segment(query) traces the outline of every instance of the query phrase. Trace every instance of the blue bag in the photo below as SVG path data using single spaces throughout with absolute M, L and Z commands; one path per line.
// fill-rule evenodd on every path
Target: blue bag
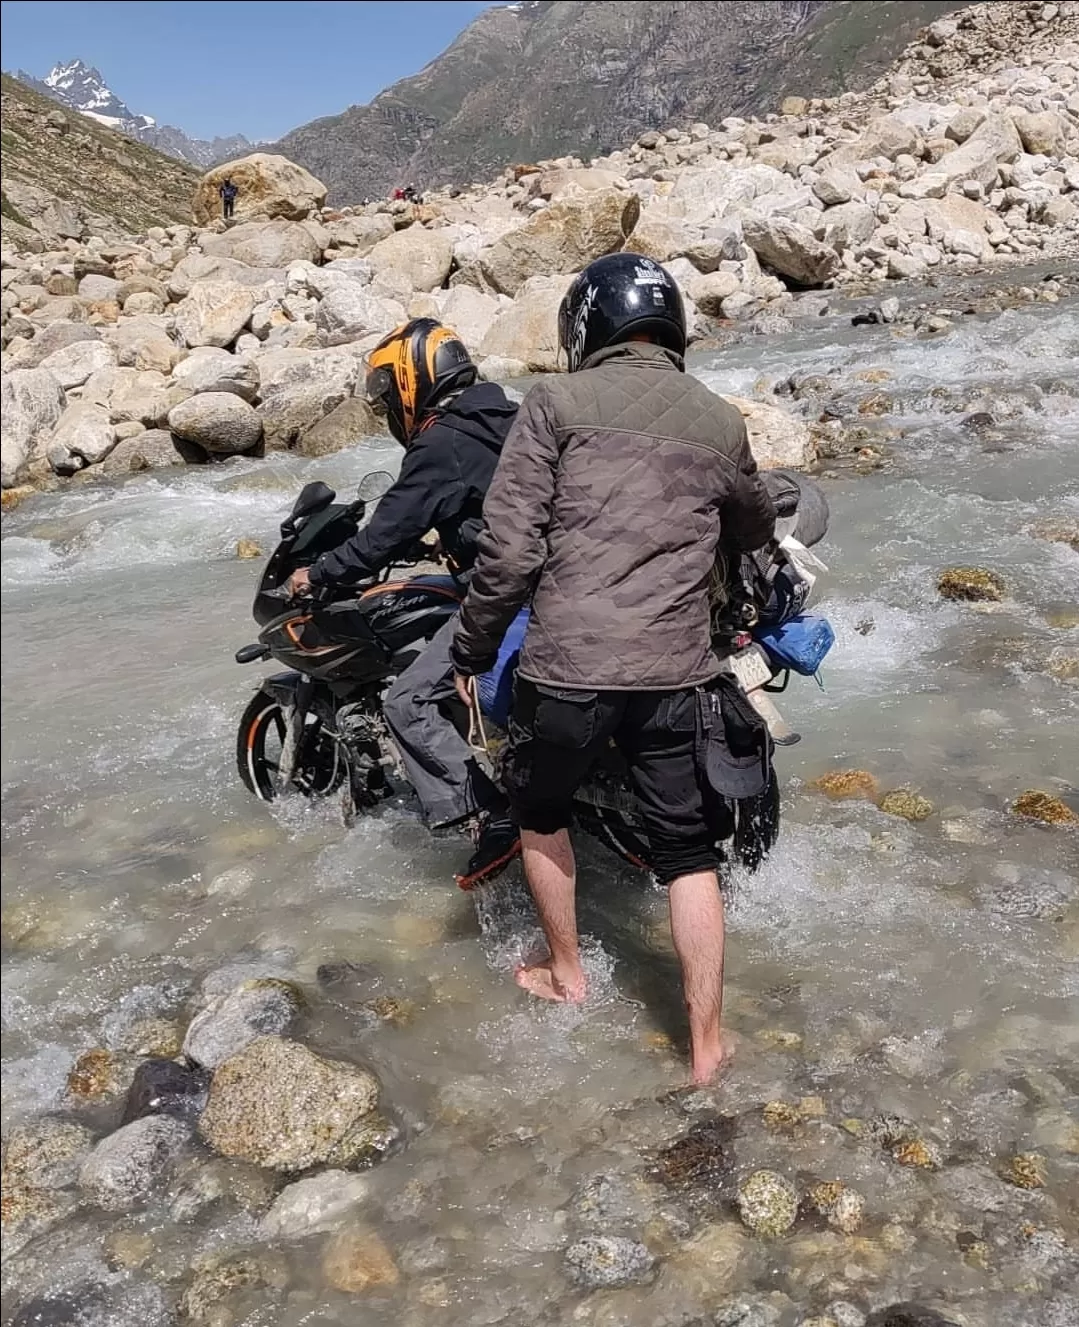
M 485 717 L 502 728 L 506 726 L 512 705 L 513 683 L 520 651 L 529 620 L 529 611 L 526 607 L 520 611 L 507 630 L 500 648 L 495 667 L 489 672 L 478 677 L 478 689 L 480 707 Z
M 794 671 L 810 677 L 816 673 L 835 641 L 834 632 L 826 618 L 813 615 L 799 615 L 784 623 L 758 629 L 752 634 L 766 652 L 775 667 Z

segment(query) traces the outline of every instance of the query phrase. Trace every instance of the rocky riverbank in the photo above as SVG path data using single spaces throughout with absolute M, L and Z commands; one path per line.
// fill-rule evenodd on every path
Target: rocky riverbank
M 554 315 L 570 276 L 599 254 L 626 247 L 667 262 L 685 294 L 696 344 L 789 329 L 791 319 L 818 315 L 828 300 L 805 289 L 865 291 L 890 278 L 908 281 L 1079 254 L 1079 3 L 978 5 L 932 25 L 871 93 L 824 100 L 787 99 L 776 116 L 645 134 L 633 147 L 587 164 L 573 158 L 512 167 L 494 184 L 433 193 L 422 205 L 384 203 L 341 212 L 326 207 L 326 188 L 293 163 L 260 154 L 209 173 L 193 200 L 197 225 L 171 225 L 119 242 L 93 234 L 75 217 L 62 241 L 19 229 L 0 256 L 3 357 L 3 487 L 43 484 L 58 476 L 112 476 L 278 448 L 323 456 L 383 428 L 362 399 L 362 358 L 386 331 L 409 316 L 436 316 L 457 329 L 489 378 L 508 379 L 558 368 Z M 812 439 L 771 400 L 744 407 L 762 464 L 807 464 L 815 455 Z M 227 227 L 215 219 L 218 178 L 230 172 L 242 186 L 237 220 Z M 948 332 L 948 319 L 929 311 L 918 332 Z

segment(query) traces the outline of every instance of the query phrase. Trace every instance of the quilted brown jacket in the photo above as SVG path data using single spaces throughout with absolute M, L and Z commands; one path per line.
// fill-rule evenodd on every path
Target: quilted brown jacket
M 520 658 L 519 674 L 534 682 L 575 690 L 667 690 L 700 684 L 719 672 L 709 639 L 708 581 L 718 544 L 743 552 L 760 547 L 773 536 L 775 512 L 752 457 L 740 413 L 683 371 L 681 358 L 653 344 L 629 343 L 598 352 L 575 374 L 543 381 L 529 392 L 508 435 L 485 504 L 479 553 L 452 647 L 455 666 L 468 675 L 493 667 L 503 635 L 520 608 L 531 601 L 531 615 Z

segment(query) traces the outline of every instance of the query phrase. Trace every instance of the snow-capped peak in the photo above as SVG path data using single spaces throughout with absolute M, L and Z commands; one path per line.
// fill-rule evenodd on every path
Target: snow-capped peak
M 241 135 L 206 140 L 191 138 L 181 130 L 168 125 L 161 125 L 152 117 L 134 112 L 108 86 L 101 72 L 79 59 L 56 64 L 43 80 L 22 70 L 15 71 L 15 77 L 41 94 L 97 122 L 158 149 L 169 156 L 206 168 L 222 160 L 244 155 L 255 145 Z
M 54 97 L 75 110 L 111 127 L 131 133 L 154 127 L 154 118 L 133 112 L 108 86 L 99 70 L 76 59 L 55 65 L 43 81 Z

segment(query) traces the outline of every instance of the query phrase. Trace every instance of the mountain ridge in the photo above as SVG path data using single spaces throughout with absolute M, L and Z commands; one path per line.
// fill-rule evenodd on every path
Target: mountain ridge
M 256 145 L 242 135 L 218 136 L 211 140 L 194 138 L 175 126 L 158 124 L 154 117 L 135 112 L 108 85 L 101 71 L 77 58 L 65 63 L 57 63 L 42 80 L 24 70 L 16 70 L 11 76 L 41 95 L 165 154 L 205 170 L 220 161 L 243 155 L 255 149 Z
M 824 96 L 868 87 L 925 24 L 962 6 L 955 0 L 692 0 L 523 0 L 483 11 L 444 52 L 417 73 L 382 91 L 370 103 L 297 127 L 270 148 L 303 165 L 329 186 L 331 201 L 339 206 L 385 195 L 393 186 L 413 180 L 423 187 L 487 178 L 509 164 L 569 154 L 593 157 L 630 143 L 644 130 L 775 110 L 784 95 Z

